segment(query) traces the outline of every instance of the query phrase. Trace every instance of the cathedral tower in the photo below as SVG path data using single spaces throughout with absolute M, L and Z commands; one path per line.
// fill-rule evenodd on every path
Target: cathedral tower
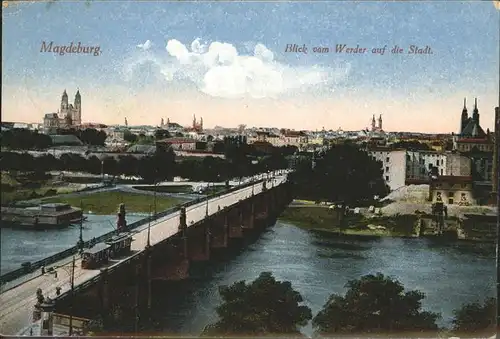
M 379 126 L 378 127 L 381 131 L 382 129 L 382 117 L 380 114 L 378 121 Z
M 75 125 L 81 125 L 81 96 L 79 90 L 77 90 L 74 101 L 74 110 L 72 118 L 74 126 Z
M 477 104 L 477 98 L 475 98 L 475 102 L 474 107 L 472 119 L 476 122 L 477 125 L 481 125 L 480 124 L 479 118 L 480 120 Z
M 60 111 L 63 112 L 68 109 L 69 106 L 68 97 L 66 90 L 65 89 L 62 95 L 61 102 L 61 104 Z
M 462 133 L 468 123 L 469 116 L 468 118 L 468 112 L 466 106 L 466 98 L 464 98 L 464 105 L 461 116 L 461 125 L 460 129 L 459 134 L 463 134 Z
M 374 131 L 375 131 L 376 128 L 375 115 L 373 115 L 371 125 L 371 130 Z

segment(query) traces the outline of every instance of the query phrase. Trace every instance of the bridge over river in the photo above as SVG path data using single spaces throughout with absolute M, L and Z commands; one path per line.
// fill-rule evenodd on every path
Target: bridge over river
M 235 188 L 230 192 L 184 207 L 166 215 L 160 215 L 158 219 L 142 225 L 133 230 L 133 240 L 130 254 L 112 260 L 104 267 L 95 270 L 81 268 L 80 260 L 76 258 L 76 265 L 72 265 L 75 250 L 69 251 L 67 256 L 47 266 L 44 274 L 38 269 L 25 276 L 17 277 L 0 295 L 0 334 L 13 335 L 24 333 L 33 323 L 33 310 L 37 301 L 36 292 L 38 288 L 42 289 L 44 296 L 54 300 L 57 313 L 69 313 L 66 300 L 71 299 L 71 314 L 76 311 L 74 298 L 79 295 L 86 299 L 96 298 L 101 312 L 105 312 L 112 306 L 115 290 L 120 282 L 136 280 L 146 284 L 146 299 L 148 307 L 151 302 L 151 280 L 180 280 L 188 277 L 189 262 L 209 260 L 211 251 L 227 247 L 231 239 L 243 238 L 247 230 L 253 231 L 261 221 L 268 222 L 270 217 L 277 217 L 282 210 L 291 200 L 286 174 L 281 174 Z M 56 295 L 56 288 L 60 289 L 60 295 Z M 71 282 L 73 276 L 73 289 Z M 52 274 L 57 270 L 57 275 Z

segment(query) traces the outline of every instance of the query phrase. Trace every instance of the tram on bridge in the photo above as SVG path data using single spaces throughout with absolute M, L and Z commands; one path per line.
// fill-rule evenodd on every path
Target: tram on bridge
M 114 258 L 114 257 L 129 253 L 131 249 L 132 237 L 130 233 L 121 233 L 121 234 L 113 236 L 113 237 L 104 243 L 108 244 L 111 248 L 111 257 Z
M 83 269 L 94 269 L 99 267 L 103 264 L 108 262 L 110 255 L 110 250 L 111 246 L 105 243 L 98 243 L 91 248 L 85 249 L 82 254 L 82 261 L 81 265 Z
M 131 233 L 122 233 L 113 237 L 105 242 L 99 243 L 90 248 L 84 250 L 82 254 L 82 269 L 93 269 L 98 268 L 112 259 L 131 252 L 131 244 L 133 239 Z

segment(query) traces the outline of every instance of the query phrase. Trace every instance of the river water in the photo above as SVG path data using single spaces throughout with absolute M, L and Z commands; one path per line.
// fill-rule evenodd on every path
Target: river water
M 366 274 L 380 272 L 394 277 L 401 281 L 407 289 L 418 289 L 426 294 L 423 304 L 424 309 L 442 313 L 441 325 L 450 325 L 453 310 L 465 303 L 481 301 L 495 295 L 495 254 L 494 245 L 467 243 L 444 244 L 425 239 L 335 237 L 308 232 L 289 223 L 278 221 L 275 226 L 269 228 L 253 243 L 217 261 L 213 261 L 195 269 L 190 280 L 178 283 L 168 288 L 168 295 L 155 295 L 155 300 L 162 310 L 164 331 L 198 336 L 205 326 L 217 319 L 214 308 L 219 304 L 218 286 L 241 280 L 253 280 L 263 271 L 271 271 L 278 280 L 290 280 L 294 288 L 299 291 L 315 315 L 332 293 L 345 293 L 345 283 Z M 79 229 L 76 225 L 61 230 L 35 231 L 5 228 L 1 228 L 1 269 L 2 273 L 18 268 L 24 262 L 38 260 L 73 246 L 78 239 Z M 104 216 L 88 215 L 89 221 L 84 224 L 84 240 L 112 231 L 116 216 Z M 142 217 L 128 214 L 128 222 L 134 222 Z M 302 331 L 309 336 L 312 331 L 310 325 Z
M 217 319 L 214 309 L 219 303 L 218 285 L 226 285 L 241 280 L 254 280 L 263 271 L 271 271 L 278 280 L 290 280 L 293 287 L 301 293 L 306 303 L 316 315 L 332 293 L 345 294 L 344 286 L 349 280 L 359 278 L 363 275 L 380 272 L 394 277 L 403 283 L 406 289 L 418 289 L 426 294 L 423 304 L 423 309 L 442 313 L 441 325 L 450 325 L 453 310 L 465 303 L 481 301 L 495 295 L 495 245 L 465 243 L 445 244 L 422 239 L 382 238 L 374 239 L 346 237 L 339 238 L 311 233 L 288 223 L 278 221 L 276 225 L 265 231 L 258 240 L 230 258 L 223 261 L 211 263 L 202 270 L 197 270 L 190 283 L 182 283 L 183 293 L 168 297 L 168 310 L 164 322 L 166 330 L 188 335 L 199 335 L 205 326 Z M 307 335 L 312 335 L 312 327 L 308 326 L 302 330 Z
M 61 229 L 41 230 L 37 231 L 19 228 L 0 228 L 0 273 L 3 274 L 16 269 L 20 268 L 22 263 L 27 262 L 35 262 L 62 251 L 75 246 L 79 238 L 79 226 L 74 225 Z M 116 221 L 116 216 L 90 215 L 85 215 L 89 218 L 84 222 L 83 233 L 83 240 L 85 241 L 109 232 L 115 229 Z M 127 214 L 127 222 L 132 223 L 145 217 L 144 215 Z

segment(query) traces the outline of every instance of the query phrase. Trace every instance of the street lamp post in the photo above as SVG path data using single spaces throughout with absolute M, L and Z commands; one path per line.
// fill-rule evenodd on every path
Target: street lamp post
M 147 268 L 147 303 L 148 313 L 151 309 L 151 302 L 152 304 L 151 295 L 151 259 L 152 261 L 151 254 L 151 216 L 151 206 L 149 206 L 149 221 L 148 226 L 147 243 L 145 247 L 147 264 L 146 262 Z
M 149 249 L 151 247 L 150 242 L 150 238 L 151 222 L 151 206 L 149 206 L 149 218 L 147 240 L 146 248 Z
M 101 178 L 103 184 L 104 182 L 104 160 L 101 160 Z
M 83 205 L 83 201 L 81 201 L 80 206 L 82 213 L 82 215 L 80 219 L 79 235 L 79 239 L 77 243 L 77 246 L 81 255 L 82 251 L 83 252 L 84 243 L 83 238 L 83 211 L 84 207 Z
M 72 336 L 73 332 L 73 319 L 74 297 L 74 291 L 75 281 L 74 283 L 75 275 L 75 265 L 76 267 L 75 259 L 76 261 L 75 256 L 73 256 L 71 266 L 71 271 L 68 271 L 68 267 L 67 266 L 63 266 L 57 267 L 62 269 L 70 275 L 70 304 L 69 325 L 69 336 Z
M 74 287 L 75 267 L 75 258 L 74 255 L 72 260 L 71 279 L 71 309 L 69 323 L 69 336 L 72 336 L 73 332 L 73 317 L 74 297 Z
M 154 181 L 154 214 L 155 218 L 157 214 L 157 187 L 158 181 L 157 183 L 158 170 L 156 170 L 156 174 Z
M 206 198 L 206 215 L 208 218 L 209 212 L 209 193 L 208 195 L 210 187 L 208 184 L 207 189 L 208 193 L 207 194 L 205 198 Z

